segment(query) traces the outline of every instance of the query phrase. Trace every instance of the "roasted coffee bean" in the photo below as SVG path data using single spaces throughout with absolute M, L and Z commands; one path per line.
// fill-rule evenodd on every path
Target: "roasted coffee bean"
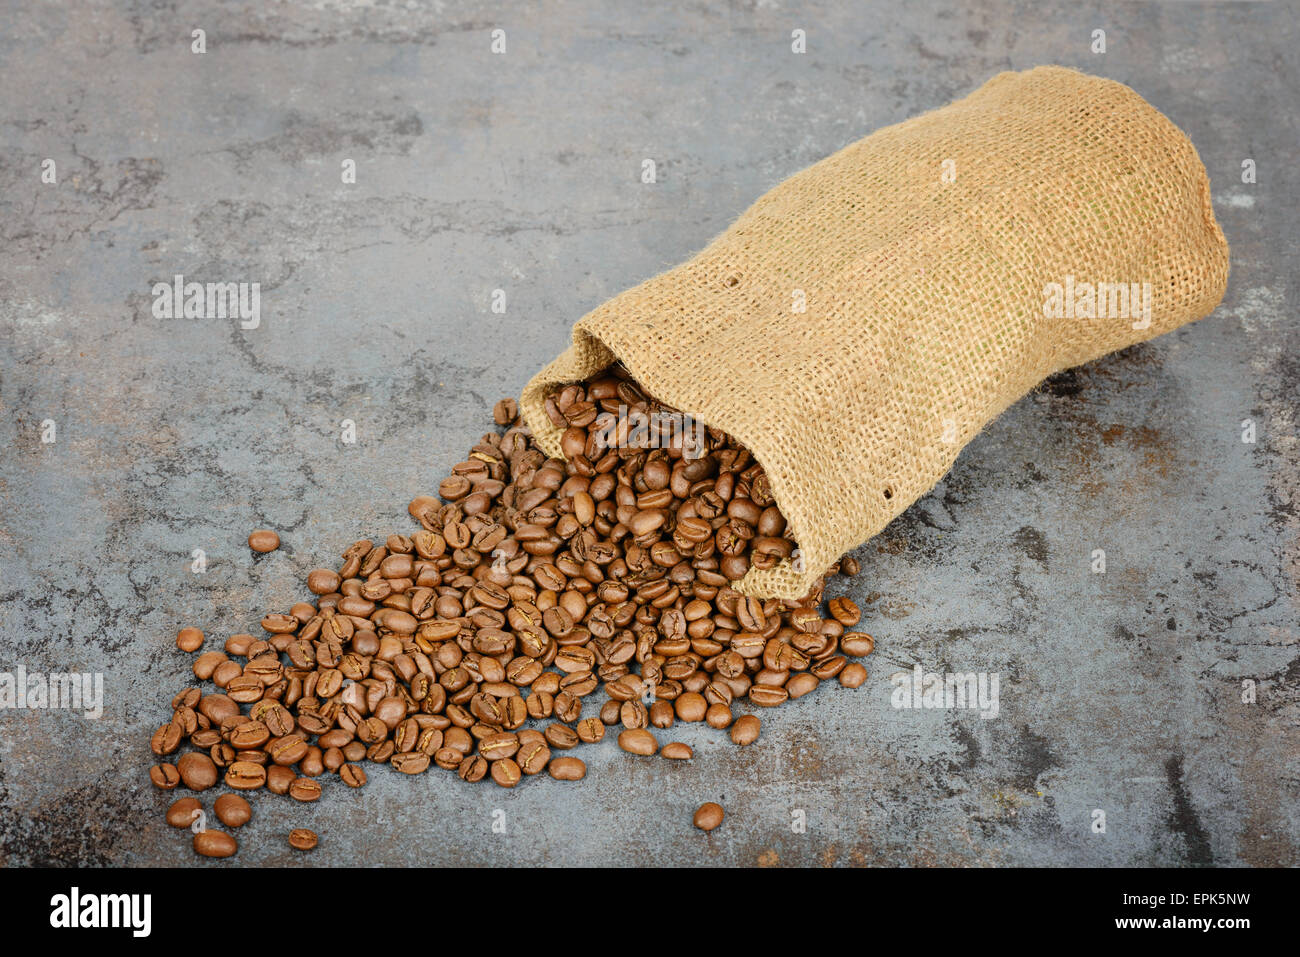
M 841 637 L 839 642 L 841 650 L 847 655 L 858 657 L 869 655 L 874 648 L 874 640 L 871 635 L 860 632 L 845 632 Z
M 288 793 L 289 788 L 296 776 L 290 768 L 275 765 L 271 765 L 266 770 L 266 788 L 274 794 L 284 795 Z
M 551 760 L 547 769 L 553 779 L 564 781 L 571 781 L 580 780 L 585 777 L 587 768 L 584 762 L 576 757 L 563 756 Z
M 367 781 L 366 771 L 357 764 L 353 763 L 347 763 L 342 766 L 339 771 L 339 778 L 348 786 L 354 788 L 359 788 L 365 785 Z
M 184 627 L 177 634 L 176 643 L 179 650 L 192 653 L 202 647 L 204 640 L 203 631 L 193 627 Z
M 867 668 L 860 664 L 855 662 L 845 665 L 838 674 L 838 680 L 843 687 L 852 689 L 860 687 L 866 680 L 868 676 Z
M 179 828 L 191 826 L 195 819 L 202 814 L 202 808 L 200 803 L 197 799 L 190 797 L 185 797 L 177 800 L 169 808 L 166 814 L 167 823 L 173 827 Z
M 152 766 L 149 773 L 152 783 L 157 787 L 164 790 L 172 790 L 180 784 L 180 776 L 175 766 L 169 763 L 161 763 Z
M 277 533 L 271 530 L 254 530 L 248 537 L 248 545 L 254 551 L 261 553 L 272 552 L 280 546 L 280 539 Z
M 754 685 L 750 690 L 748 696 L 753 703 L 763 707 L 773 707 L 784 703 L 789 699 L 789 694 L 784 687 L 774 687 L 762 685 Z
M 267 770 L 263 766 L 250 762 L 234 762 L 227 768 L 224 780 L 227 786 L 237 790 L 254 790 L 260 788 L 267 782 Z
M 509 758 L 502 759 L 492 762 L 490 772 L 492 778 L 498 785 L 508 788 L 513 788 L 521 778 L 521 771 L 519 765 L 513 760 Z
M 236 840 L 233 836 L 220 831 L 210 830 L 203 830 L 193 835 L 193 848 L 199 854 L 206 857 L 219 858 L 226 858 L 234 855 L 237 851 L 238 845 Z
M 693 751 L 687 744 L 680 742 L 671 742 L 664 745 L 660 752 L 662 757 L 670 759 L 683 760 L 693 758 Z
M 595 718 L 587 718 L 578 722 L 574 729 L 578 738 L 585 743 L 596 743 L 604 739 L 606 731 L 606 725 L 602 720 Z
M 859 574 L 861 567 L 857 559 L 853 558 L 852 556 L 846 555 L 841 560 L 839 564 L 839 573 L 850 577 Z
M 418 751 L 402 753 L 397 753 L 392 756 L 389 762 L 391 766 L 402 773 L 411 775 L 423 773 L 430 765 L 430 755 Z
M 654 755 L 658 749 L 658 742 L 650 732 L 643 729 L 635 729 L 633 730 L 625 730 L 619 734 L 618 741 L 619 747 L 630 753 L 641 755 Z
M 803 672 L 790 677 L 784 687 L 792 701 L 815 690 L 819 683 L 819 679 L 811 673 Z
M 232 828 L 241 827 L 251 819 L 251 807 L 248 801 L 239 795 L 229 794 L 223 794 L 217 798 L 214 804 L 214 812 L 223 825 Z
M 545 729 L 544 736 L 551 747 L 563 750 L 575 748 L 581 739 L 577 733 L 566 725 L 560 724 L 552 724 Z M 603 738 L 604 726 L 596 719 L 585 719 L 585 721 L 595 721 L 600 727 L 600 733 Z
M 706 722 L 713 728 L 722 729 L 728 728 L 732 724 L 733 716 L 731 709 L 726 704 L 715 704 L 708 707 L 705 717 Z
M 846 597 L 838 597 L 828 602 L 828 608 L 832 617 L 843 626 L 851 627 L 859 622 L 861 615 L 859 607 L 850 599 Z
M 694 826 L 706 832 L 714 830 L 723 822 L 724 810 L 718 803 L 708 802 L 700 806 L 695 813 L 693 819 Z
M 210 757 L 200 752 L 188 752 L 180 757 L 177 762 L 177 769 L 185 786 L 191 790 L 202 791 L 216 784 L 218 777 L 218 769 Z
M 735 721 L 731 728 L 730 735 L 732 741 L 737 745 L 744 746 L 752 743 L 758 739 L 761 727 L 760 719 L 753 715 L 743 715 Z
M 319 840 L 318 835 L 314 831 L 304 828 L 298 828 L 291 831 L 288 838 L 290 846 L 298 850 L 305 851 L 309 851 L 313 849 L 317 846 Z
M 294 799 L 305 802 L 314 802 L 320 798 L 322 791 L 320 783 L 310 778 L 304 777 L 298 777 L 291 783 L 288 794 Z
M 691 691 L 681 695 L 675 700 L 674 705 L 677 717 L 684 722 L 697 722 L 704 719 L 708 708 L 708 704 L 702 695 Z
M 151 741 L 151 749 L 155 755 L 163 756 L 173 754 L 181 743 L 183 732 L 182 727 L 174 722 L 170 722 L 160 727 L 153 735 Z

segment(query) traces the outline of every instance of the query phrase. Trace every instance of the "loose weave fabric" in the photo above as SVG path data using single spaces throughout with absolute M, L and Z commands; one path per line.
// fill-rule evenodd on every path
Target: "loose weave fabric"
M 747 595 L 799 599 L 841 555 L 877 533 L 946 474 L 961 448 L 996 416 L 1048 375 L 1203 318 L 1221 301 L 1228 275 L 1228 246 L 1213 214 L 1207 173 L 1187 136 L 1131 89 L 1119 83 L 1055 66 L 999 74 L 964 99 L 863 138 L 774 187 L 693 259 L 613 298 L 575 323 L 571 346 L 529 381 L 522 394 L 522 415 L 546 453 L 560 457 L 560 434 L 543 411 L 545 398 L 563 384 L 583 380 L 619 359 L 650 394 L 743 442 L 763 466 L 799 551 L 796 561 L 749 572 L 737 587 Z M 1086 292 L 1100 282 L 1114 285 L 1090 306 Z M 1126 311 L 1115 289 L 1119 283 L 1133 293 Z

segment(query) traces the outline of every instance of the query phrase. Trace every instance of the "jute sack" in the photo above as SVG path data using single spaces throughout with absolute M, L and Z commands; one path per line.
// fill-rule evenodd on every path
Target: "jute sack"
M 576 322 L 571 346 L 532 379 L 522 393 L 522 416 L 547 454 L 560 457 L 559 434 L 543 409 L 548 394 L 620 360 L 652 396 L 738 438 L 764 467 L 798 549 L 797 560 L 766 570 L 752 569 L 737 588 L 759 597 L 801 598 L 838 557 L 874 535 L 945 475 L 961 448 L 991 420 L 1047 376 L 1208 315 L 1222 298 L 1228 274 L 1228 245 L 1214 218 L 1207 174 L 1191 142 L 1165 117 L 1125 85 L 1058 67 L 1001 73 L 960 101 L 872 134 L 780 183 L 693 259 L 615 297 Z

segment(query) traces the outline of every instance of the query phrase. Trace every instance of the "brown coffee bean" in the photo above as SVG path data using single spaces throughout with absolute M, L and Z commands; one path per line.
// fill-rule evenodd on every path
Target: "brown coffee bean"
M 190 797 L 185 797 L 177 800 L 169 808 L 166 814 L 167 823 L 175 828 L 189 827 L 197 817 L 202 814 L 202 808 L 200 803 L 197 799 Z
M 260 765 L 250 762 L 234 762 L 229 765 L 224 778 L 225 784 L 235 790 L 255 790 L 265 785 L 267 778 L 267 770 Z
M 216 784 L 218 777 L 218 769 L 210 757 L 200 752 L 188 752 L 180 757 L 177 762 L 177 769 L 186 788 L 197 791 L 205 790 Z
M 365 785 L 367 781 L 366 771 L 357 764 L 353 763 L 343 764 L 339 771 L 339 778 L 348 786 L 354 788 L 359 788 Z
M 854 576 L 860 573 L 861 567 L 857 559 L 853 558 L 852 556 L 846 555 L 841 560 L 839 564 L 839 572 L 844 575 L 849 576 Z
M 596 743 L 604 739 L 606 731 L 606 725 L 602 720 L 595 718 L 589 718 L 579 721 L 575 727 L 576 735 L 583 743 Z
M 241 827 L 251 819 L 251 807 L 248 801 L 238 794 L 223 794 L 218 797 L 214 803 L 214 812 L 222 824 L 231 828 Z
M 838 674 L 838 680 L 843 687 L 854 689 L 860 687 L 866 680 L 868 676 L 867 669 L 861 664 L 854 662 L 846 665 Z
M 811 673 L 803 672 L 790 677 L 786 683 L 785 688 L 791 700 L 801 697 L 815 690 L 819 683 L 819 679 Z
M 318 844 L 319 840 L 318 836 L 314 831 L 304 828 L 298 828 L 291 831 L 288 838 L 290 846 L 298 850 L 305 851 L 309 851 L 315 848 Z
M 661 756 L 665 758 L 679 760 L 691 759 L 693 756 L 693 751 L 687 744 L 680 742 L 671 742 L 664 745 L 660 752 Z
M 846 627 L 851 627 L 859 622 L 861 616 L 860 609 L 852 600 L 846 597 L 838 597 L 828 602 L 828 608 L 832 617 L 842 625 Z
M 195 676 L 205 681 L 211 678 L 218 665 L 228 660 L 225 652 L 215 651 L 209 651 L 197 657 L 192 666 L 192 670 Z
M 719 804 L 712 802 L 706 802 L 695 812 L 693 820 L 694 826 L 707 832 L 715 829 L 723 822 L 724 810 Z
M 575 748 L 581 739 L 574 730 L 563 724 L 551 724 L 545 729 L 544 736 L 550 747 L 564 750 Z M 602 738 L 604 733 L 604 726 L 596 719 L 584 719 L 588 721 L 595 721 L 600 726 Z
M 688 692 L 681 695 L 675 700 L 674 705 L 677 717 L 684 722 L 697 722 L 704 719 L 708 709 L 708 705 L 703 696 L 694 692 Z
M 280 539 L 277 533 L 273 531 L 263 529 L 252 532 L 248 537 L 248 545 L 254 551 L 261 553 L 268 553 L 278 548 L 280 544 Z
M 153 784 L 160 789 L 171 790 L 177 787 L 180 782 L 180 776 L 175 766 L 169 763 L 154 764 L 150 769 L 150 777 Z
M 845 632 L 840 639 L 840 648 L 845 654 L 857 657 L 869 655 L 874 648 L 874 640 L 871 635 L 860 632 Z
M 493 780 L 502 787 L 513 788 L 521 778 L 521 771 L 519 766 L 511 757 L 491 762 L 490 774 Z
M 402 773 L 410 775 L 423 773 L 430 765 L 430 755 L 418 751 L 399 753 L 393 755 L 389 762 L 391 766 Z
M 297 775 L 289 768 L 271 764 L 266 770 L 266 788 L 274 794 L 284 795 L 288 793 L 289 787 Z
M 155 755 L 163 756 L 173 754 L 181 743 L 183 733 L 181 726 L 172 721 L 156 730 L 151 739 L 151 749 Z
M 733 715 L 731 710 L 726 704 L 715 704 L 708 707 L 705 717 L 706 722 L 712 727 L 719 729 L 724 729 L 730 726 L 733 720 Z
M 775 687 L 755 684 L 750 690 L 748 696 L 753 703 L 763 707 L 772 707 L 780 705 L 788 700 L 789 694 L 784 687 Z
M 557 780 L 568 781 L 580 780 L 585 777 L 587 768 L 584 762 L 576 757 L 563 756 L 554 759 L 550 762 L 547 769 L 552 777 Z
M 619 734 L 618 741 L 620 748 L 630 753 L 641 755 L 654 755 L 658 749 L 658 742 L 649 731 L 642 729 L 624 730 Z
M 232 856 L 237 852 L 238 846 L 236 839 L 231 835 L 216 830 L 204 830 L 193 835 L 193 848 L 199 854 L 206 857 L 219 858 L 226 858 Z
M 313 779 L 305 777 L 298 777 L 291 784 L 289 788 L 289 795 L 296 800 L 304 802 L 314 802 L 320 798 L 322 791 L 320 783 Z
M 743 715 L 733 724 L 730 734 L 731 739 L 735 744 L 743 746 L 751 744 L 758 739 L 761 727 L 760 719 L 753 715 Z
M 204 640 L 203 632 L 197 628 L 191 627 L 184 627 L 177 633 L 176 646 L 182 651 L 192 653 L 202 647 Z

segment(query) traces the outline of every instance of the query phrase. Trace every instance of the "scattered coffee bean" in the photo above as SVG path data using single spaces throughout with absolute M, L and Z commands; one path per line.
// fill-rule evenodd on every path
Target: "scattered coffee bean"
M 693 820 L 694 826 L 707 832 L 716 829 L 723 822 L 724 810 L 719 804 L 712 802 L 706 802 L 695 812 Z
M 209 829 L 194 834 L 193 841 L 193 848 L 199 854 L 206 857 L 219 858 L 226 858 L 235 854 L 238 847 L 237 841 L 233 836 L 223 832 Z
M 231 828 L 241 827 L 251 819 L 251 807 L 248 801 L 240 795 L 230 794 L 223 794 L 217 798 L 214 804 L 214 812 L 222 824 Z
M 181 628 L 177 635 L 176 644 L 181 651 L 189 653 L 196 651 L 203 646 L 204 636 L 202 631 L 193 627 Z
M 866 680 L 868 676 L 867 668 L 860 664 L 855 662 L 846 665 L 839 673 L 838 680 L 843 687 L 853 689 L 860 687 Z
M 253 531 L 248 538 L 248 545 L 254 551 L 261 553 L 268 553 L 278 548 L 280 544 L 280 538 L 275 531 L 262 529 Z
M 643 729 L 635 729 L 622 731 L 618 737 L 618 744 L 623 750 L 633 754 L 644 755 L 654 755 L 658 749 L 658 742 L 650 732 Z
M 150 769 L 150 777 L 153 784 L 160 789 L 171 790 L 177 787 L 180 782 L 180 776 L 175 766 L 169 763 L 154 764 Z
M 846 597 L 839 597 L 829 601 L 828 608 L 832 617 L 843 626 L 851 627 L 859 622 L 861 615 L 859 608 L 852 600 Z
M 198 815 L 202 813 L 201 803 L 194 797 L 185 797 L 177 800 L 170 806 L 166 814 L 167 823 L 175 828 L 189 827 Z
M 304 828 L 298 828 L 291 831 L 289 835 L 289 842 L 292 847 L 298 850 L 307 851 L 314 849 L 317 845 L 319 840 L 318 836 L 314 831 Z
M 549 764 L 547 770 L 554 779 L 567 781 L 579 780 L 586 776 L 586 763 L 575 757 L 563 756 L 553 759 Z
M 681 760 L 693 758 L 693 751 L 688 744 L 680 742 L 671 742 L 664 745 L 660 752 L 661 756 L 665 758 Z
M 760 719 L 753 715 L 742 715 L 734 724 L 731 729 L 730 736 L 733 743 L 742 746 L 751 744 L 758 739 L 761 727 Z

